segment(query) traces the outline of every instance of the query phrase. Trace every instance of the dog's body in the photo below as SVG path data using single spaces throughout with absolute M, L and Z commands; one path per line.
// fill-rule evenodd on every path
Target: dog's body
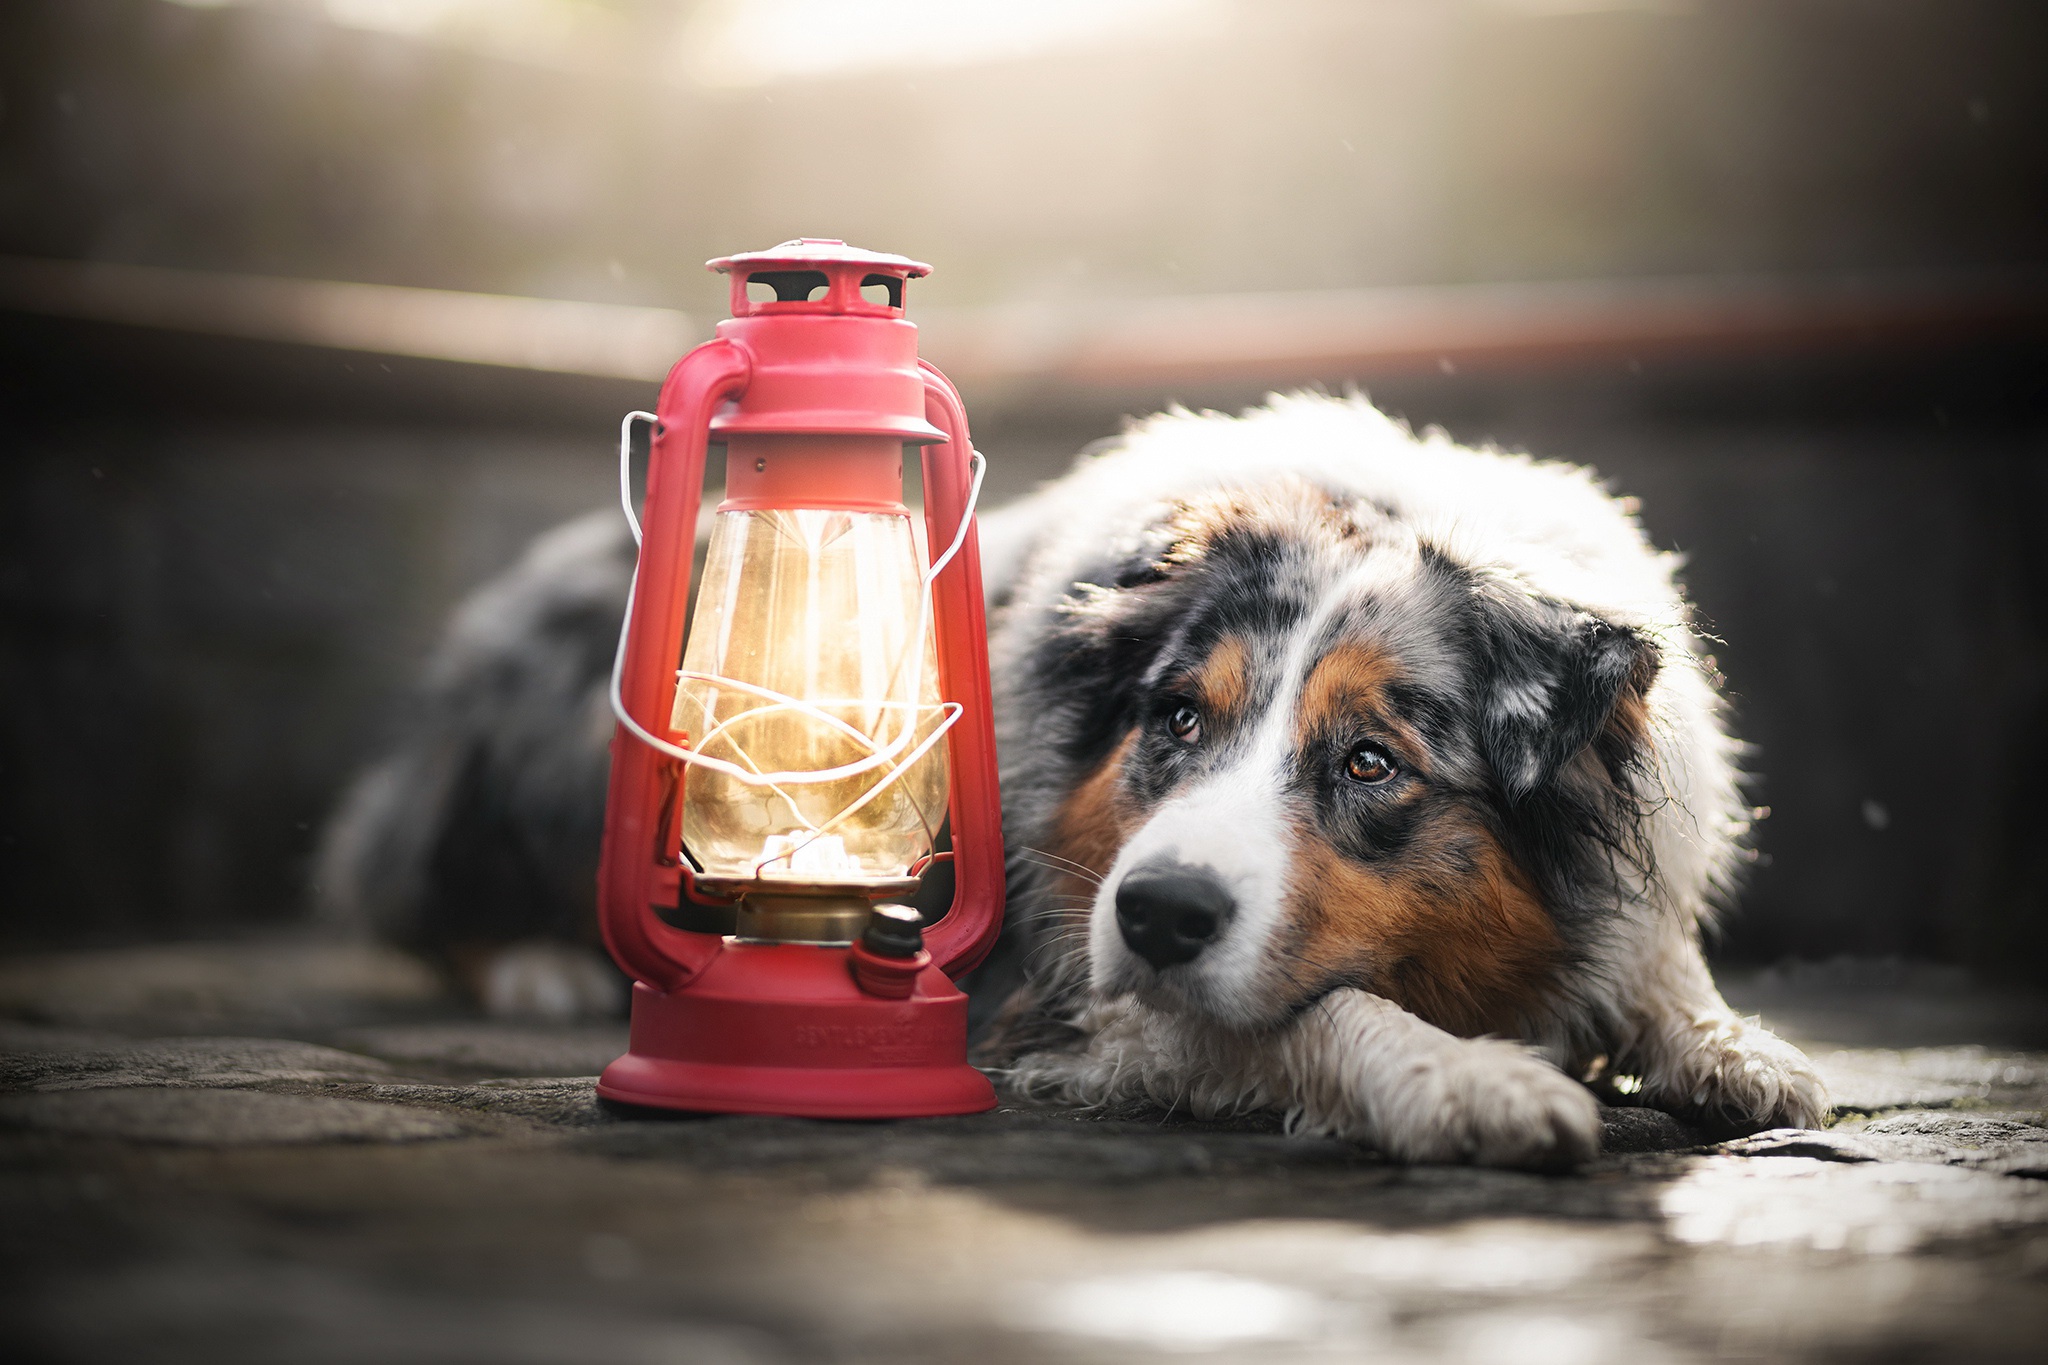
M 1651 549 L 1629 511 L 1579 469 L 1416 438 L 1363 403 L 1297 396 L 1233 419 L 1178 413 L 1154 419 L 1053 487 L 989 520 L 984 559 L 999 607 L 991 637 L 1012 877 L 1010 917 L 1034 964 L 994 1038 L 1025 1087 L 1074 1100 L 1140 1099 L 1206 1113 L 1279 1107 L 1302 1129 L 1365 1137 L 1409 1159 L 1534 1164 L 1586 1155 L 1595 1141 L 1595 1111 L 1579 1075 L 1636 1076 L 1649 1103 L 1753 1124 L 1817 1122 L 1824 1092 L 1798 1052 L 1732 1015 L 1710 981 L 1698 933 L 1734 874 L 1748 817 L 1709 664 L 1698 656 L 1671 559 Z
M 1039 494 L 984 520 L 982 540 L 1011 872 L 1006 949 L 976 985 L 1002 1007 L 983 1049 L 1027 1090 L 1080 1103 L 1144 1102 L 1208 1115 L 1277 1108 L 1299 1129 L 1361 1138 L 1405 1159 L 1567 1165 L 1596 1149 L 1597 1111 L 1579 1076 L 1636 1077 L 1647 1102 L 1751 1126 L 1818 1121 L 1826 1099 L 1803 1056 L 1725 1007 L 1700 955 L 1699 932 L 1734 873 L 1748 818 L 1709 665 L 1698 654 L 1670 559 L 1650 549 L 1630 513 L 1578 469 L 1414 438 L 1361 401 L 1281 398 L 1238 419 L 1175 412 L 1146 422 Z M 600 800 L 602 659 L 584 625 L 622 594 L 630 547 L 587 528 L 496 586 L 497 607 L 471 606 L 440 669 L 520 692 L 503 660 L 575 655 L 586 676 L 528 666 L 570 741 L 473 736 L 414 747 L 443 756 L 366 782 L 338 824 L 325 861 L 332 902 L 363 902 L 368 862 L 383 868 L 387 922 L 437 895 L 434 852 L 397 857 L 390 833 L 475 827 L 458 794 L 495 782 L 536 795 L 522 752 L 551 756 L 565 806 Z M 531 701 L 496 708 L 515 728 L 533 725 Z

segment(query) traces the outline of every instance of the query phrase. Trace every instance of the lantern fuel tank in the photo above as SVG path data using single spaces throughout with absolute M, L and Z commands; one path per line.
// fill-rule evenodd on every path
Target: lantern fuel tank
M 631 1048 L 601 1076 L 598 1093 L 614 1101 L 691 1110 L 869 1118 L 971 1112 L 994 1105 L 990 1082 L 966 1063 L 966 998 L 952 982 L 985 957 L 1000 926 L 1004 875 L 979 565 L 972 512 L 981 471 L 957 392 L 916 353 L 916 327 L 904 317 L 905 289 L 927 266 L 828 240 L 806 239 L 709 263 L 731 277 L 732 317 L 671 371 L 653 417 L 640 555 L 612 684 L 616 726 L 599 883 L 600 920 L 611 954 L 634 979 Z M 716 509 L 693 621 L 683 621 L 705 461 L 714 442 L 726 450 L 725 500 Z M 940 857 L 955 862 L 953 905 L 931 926 L 897 903 Z M 921 526 L 904 503 L 903 461 L 920 460 L 925 503 Z

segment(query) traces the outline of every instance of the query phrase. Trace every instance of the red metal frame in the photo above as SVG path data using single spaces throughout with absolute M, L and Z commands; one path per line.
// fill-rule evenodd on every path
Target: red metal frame
M 1004 862 L 978 545 L 971 525 L 960 553 L 932 584 L 941 693 L 965 709 L 948 735 L 955 898 L 947 914 L 925 934 L 930 961 L 901 995 L 872 993 L 855 980 L 846 947 L 747 943 L 669 926 L 659 912 L 686 899 L 708 904 L 672 851 L 676 816 L 687 768 L 616 727 L 598 897 L 601 928 L 614 959 L 635 979 L 630 1051 L 607 1068 L 597 1088 L 608 1099 L 676 1109 L 864 1118 L 972 1112 L 994 1106 L 993 1087 L 965 1061 L 966 998 L 952 983 L 983 960 L 999 933 L 1004 896 Z M 860 284 L 882 275 L 900 281 L 927 273 L 916 261 L 808 241 L 710 263 L 734 275 L 735 316 L 675 366 L 662 389 L 649 459 L 641 548 L 623 670 L 622 699 L 629 714 L 654 734 L 665 734 L 674 697 L 705 461 L 714 433 L 736 446 L 756 438 L 817 437 L 812 462 L 845 436 L 921 442 L 928 544 L 935 555 L 951 543 L 969 507 L 972 449 L 965 411 L 953 385 L 915 354 L 916 330 L 899 307 L 861 299 Z M 824 299 L 748 303 L 749 274 L 817 270 L 830 280 Z

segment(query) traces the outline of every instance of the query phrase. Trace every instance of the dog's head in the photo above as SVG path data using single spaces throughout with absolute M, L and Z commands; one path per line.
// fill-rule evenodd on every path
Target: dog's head
M 1575 943 L 1578 919 L 1611 907 L 1618 863 L 1641 863 L 1631 832 L 1633 776 L 1647 748 L 1645 695 L 1657 668 L 1656 648 L 1640 633 L 1528 591 L 1500 572 L 1458 563 L 1386 511 L 1291 480 L 1179 506 L 1145 545 L 1068 599 L 1034 669 L 1063 700 L 1044 721 L 1075 777 L 1048 825 L 1048 852 L 1100 875 L 1099 884 L 1077 875 L 1068 950 L 1099 995 L 1126 994 L 1238 1028 L 1274 1025 L 1342 986 L 1367 988 L 1459 1033 L 1509 1028 L 1536 1007 Z

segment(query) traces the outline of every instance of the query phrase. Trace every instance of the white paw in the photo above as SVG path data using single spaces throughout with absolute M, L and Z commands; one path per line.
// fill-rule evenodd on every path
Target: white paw
M 1046 1051 L 1027 1054 L 1017 1059 L 1002 1075 L 1007 1084 L 1019 1094 L 1039 1101 L 1080 1106 L 1094 1106 L 1109 1102 L 1115 1090 L 1098 1061 L 1085 1052 Z
M 1515 1045 L 1491 1040 L 1462 1040 L 1426 1050 L 1373 1085 L 1369 1109 L 1362 1113 L 1317 1115 L 1305 1109 L 1296 1122 L 1300 1130 L 1346 1136 L 1371 1143 L 1398 1160 L 1415 1163 L 1467 1163 L 1487 1166 L 1555 1170 L 1580 1165 L 1598 1154 L 1601 1132 L 1597 1103 L 1587 1090 L 1548 1063 Z
M 1825 1123 L 1830 1107 L 1825 1085 L 1803 1053 L 1758 1025 L 1730 1017 L 1699 1023 L 1687 1049 L 1663 1069 L 1666 1074 L 1646 1077 L 1646 1099 L 1660 1106 L 1727 1116 L 1765 1129 L 1779 1127 L 1816 1128 Z
M 511 945 L 497 952 L 481 974 L 480 997 L 486 1013 L 495 1018 L 564 1022 L 588 1018 L 617 1017 L 623 1010 L 623 982 L 608 962 L 588 947 L 566 943 L 535 941 Z

